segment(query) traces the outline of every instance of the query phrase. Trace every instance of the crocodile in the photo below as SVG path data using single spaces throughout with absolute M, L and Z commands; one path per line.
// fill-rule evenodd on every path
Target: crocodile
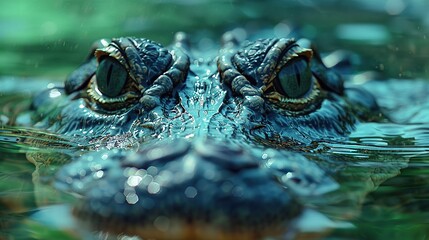
M 234 32 L 224 33 L 219 50 L 196 51 L 187 34 L 177 33 L 174 42 L 167 47 L 146 38 L 125 37 L 101 40 L 94 44 L 86 61 L 68 76 L 63 86 L 49 88 L 35 97 L 31 105 L 34 127 L 55 133 L 76 144 L 73 149 L 80 149 L 65 157 L 49 154 L 28 154 L 28 158 L 36 165 L 35 179 L 36 185 L 48 185 L 59 192 L 73 195 L 73 216 L 90 229 L 105 233 L 160 239 L 257 239 L 266 236 L 278 236 L 287 232 L 310 206 L 324 205 L 328 202 L 338 205 L 348 202 L 359 205 L 367 192 L 372 190 L 387 178 L 396 175 L 406 161 L 391 165 L 393 170 L 370 169 L 374 175 L 361 177 L 358 188 L 365 189 L 356 195 L 330 198 L 331 194 L 341 188 L 339 180 L 348 174 L 349 167 L 346 163 L 355 161 L 347 154 L 334 154 L 335 143 L 351 142 L 351 136 L 362 123 L 381 123 L 390 121 L 382 112 L 373 94 L 363 88 L 345 85 L 343 77 L 333 69 L 326 67 L 320 55 L 307 40 L 288 38 L 273 38 L 242 41 Z M 53 170 L 49 167 L 55 163 L 59 166 Z M 379 162 L 388 161 L 381 156 Z M 48 198 L 44 192 L 40 198 Z

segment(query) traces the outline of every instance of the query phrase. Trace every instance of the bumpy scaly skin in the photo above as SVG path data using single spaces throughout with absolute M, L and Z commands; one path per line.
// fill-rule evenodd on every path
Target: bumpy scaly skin
M 192 55 L 186 35 L 178 33 L 175 44 L 167 48 L 146 39 L 119 38 L 98 46 L 83 65 L 70 75 L 65 84 L 65 94 L 61 101 L 57 101 L 50 112 L 43 112 L 42 117 L 36 125 L 75 139 L 89 151 L 75 158 L 58 172 L 54 187 L 83 197 L 73 211 L 81 220 L 90 222 L 97 229 L 139 235 L 147 237 L 172 238 L 202 237 L 209 231 L 216 237 L 231 238 L 235 236 L 257 237 L 284 229 L 288 222 L 300 213 L 303 205 L 299 200 L 302 196 L 310 197 L 325 193 L 323 189 L 334 189 L 337 185 L 321 167 L 308 160 L 317 158 L 311 152 L 324 150 L 316 143 L 327 139 L 344 139 L 353 128 L 357 118 L 343 95 L 342 79 L 324 66 L 317 54 L 289 39 L 267 39 L 240 44 L 232 35 L 226 34 L 220 51 Z M 292 99 L 277 92 L 273 84 L 281 67 L 298 55 L 309 61 L 313 75 L 311 89 L 302 98 Z M 105 55 L 117 59 L 128 71 L 128 81 L 121 93 L 124 98 L 120 101 L 109 99 L 97 90 L 95 73 L 99 62 Z M 44 106 L 35 105 L 36 111 L 43 111 Z

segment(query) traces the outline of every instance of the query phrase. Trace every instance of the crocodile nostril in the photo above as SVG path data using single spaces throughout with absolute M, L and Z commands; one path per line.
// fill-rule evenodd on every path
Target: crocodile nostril
M 246 169 L 259 167 L 258 162 L 248 153 L 241 148 L 236 145 L 232 144 L 222 144 L 213 142 L 209 140 L 207 141 L 196 143 L 195 150 L 204 160 L 209 161 L 224 168 L 224 169 L 236 172 Z
M 258 168 L 259 164 L 252 155 L 237 145 L 231 144 L 220 143 L 210 140 L 204 140 L 193 143 L 186 141 L 180 141 L 176 140 L 166 144 L 157 144 L 140 150 L 124 159 L 121 164 L 124 167 L 134 167 L 144 169 L 154 165 L 165 164 L 172 161 L 179 160 L 186 155 L 193 156 L 194 159 L 210 162 L 225 170 L 236 172 L 251 168 Z
M 166 163 L 170 161 L 174 160 L 186 154 L 190 148 L 190 143 L 186 141 L 174 141 L 176 142 L 161 145 L 159 144 L 152 147 L 147 148 L 140 150 L 131 156 L 130 156 L 123 160 L 122 166 L 131 167 L 141 168 L 145 168 L 149 167 L 154 164 L 154 161 L 159 164 L 160 163 Z

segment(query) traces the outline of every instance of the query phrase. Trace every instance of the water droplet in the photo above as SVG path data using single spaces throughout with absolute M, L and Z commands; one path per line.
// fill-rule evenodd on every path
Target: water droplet
M 284 174 L 281 178 L 283 182 L 287 182 L 288 181 L 295 176 L 294 175 L 292 172 L 287 172 L 289 173 Z
M 148 186 L 147 189 L 148 193 L 152 194 L 156 194 L 160 191 L 160 187 L 159 183 L 155 182 L 151 182 Z
M 127 184 L 131 187 L 135 187 L 142 181 L 142 177 L 141 176 L 137 176 L 133 175 L 135 176 L 130 176 L 127 181 Z
M 190 198 L 194 198 L 198 193 L 197 189 L 195 187 L 189 186 L 185 189 L 184 195 L 185 193 L 186 197 Z
M 103 177 L 104 173 L 104 171 L 102 170 L 100 170 L 94 173 L 94 177 L 95 179 L 99 179 Z
M 90 164 L 89 167 L 91 171 L 95 172 L 102 169 L 102 168 L 101 164 L 93 162 L 93 163 Z
M 137 194 L 135 193 L 129 193 L 128 195 L 127 193 L 126 200 L 129 204 L 134 204 L 138 202 L 139 198 Z
M 268 154 L 267 153 L 263 153 L 262 158 L 263 160 L 264 158 L 264 160 L 268 158 Z
M 154 166 L 151 166 L 147 168 L 147 173 L 153 176 L 154 176 L 158 173 L 158 169 Z
M 147 174 L 143 176 L 142 179 L 141 183 L 144 185 L 149 185 L 153 180 L 153 176 L 152 176 L 148 174 Z
M 86 175 L 86 170 L 82 169 L 78 172 L 78 176 L 79 174 L 82 178 L 83 177 Z
M 56 98 L 60 96 L 61 96 L 61 92 L 57 89 L 52 89 L 49 93 L 49 97 L 52 98 Z

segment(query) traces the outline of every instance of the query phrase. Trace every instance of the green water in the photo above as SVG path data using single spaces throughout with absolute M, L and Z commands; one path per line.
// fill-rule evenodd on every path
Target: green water
M 92 43 L 97 39 L 129 35 L 148 38 L 168 46 L 176 31 L 185 31 L 194 37 L 197 49 L 199 40 L 218 42 L 223 32 L 239 27 L 251 32 L 263 31 L 272 35 L 280 35 L 296 29 L 302 36 L 313 40 L 320 51 L 326 53 L 345 48 L 357 55 L 352 59 L 354 81 L 367 80 L 368 76 L 383 79 L 429 79 L 429 19 L 427 15 L 429 4 L 424 0 L 405 1 L 397 0 L 375 1 L 263 1 L 195 1 L 190 0 L 174 1 L 79 1 L 53 0 L 35 1 L 17 0 L 0 2 L 0 78 L 18 77 L 26 80 L 27 84 L 5 85 L 0 86 L 0 115 L 7 113 L 11 122 L 14 115 L 9 113 L 28 107 L 30 89 L 51 82 L 60 82 L 85 58 Z M 372 188 L 361 182 L 351 182 L 349 175 L 358 175 L 368 171 L 368 164 L 376 164 L 379 171 L 390 173 L 382 175 L 384 182 L 373 190 L 359 205 L 325 209 L 326 214 L 349 224 L 332 226 L 328 231 L 316 232 L 315 236 L 325 239 L 427 239 L 429 235 L 429 125 L 426 116 L 424 123 L 407 126 L 384 126 L 375 136 L 363 131 L 352 139 L 358 143 L 332 148 L 340 153 L 354 151 L 349 160 L 358 162 L 338 177 L 344 180 L 343 193 L 346 199 L 360 198 L 359 193 Z M 32 175 L 34 167 L 26 158 L 26 154 L 43 150 L 44 143 L 68 142 L 37 130 L 23 131 L 2 125 L 0 129 L 0 239 L 73 239 L 74 235 L 67 232 L 59 231 L 27 219 L 36 208 Z M 365 144 L 382 144 L 388 142 L 393 148 L 365 149 Z M 425 107 L 427 113 L 427 105 L 421 102 L 407 114 L 411 116 L 419 111 L 418 107 Z M 389 103 L 388 95 L 399 96 L 400 90 L 384 93 L 387 107 Z M 392 137 L 380 134 L 388 132 L 390 128 L 403 130 L 392 130 Z M 379 175 L 363 174 L 362 179 L 367 179 Z M 16 138 L 39 140 L 27 142 L 15 140 Z M 55 151 L 61 152 L 64 146 L 56 146 Z M 8 94 L 18 90 L 21 94 Z M 359 162 L 364 157 L 371 159 Z M 380 159 L 389 160 L 380 164 Z M 25 118 L 17 121 L 25 122 Z

